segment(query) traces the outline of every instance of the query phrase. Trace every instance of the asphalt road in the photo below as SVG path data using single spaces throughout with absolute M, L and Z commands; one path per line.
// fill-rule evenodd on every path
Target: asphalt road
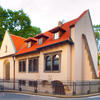
M 28 95 L 20 94 L 6 93 L 0 93 L 0 100 L 100 100 L 100 96 L 95 96 L 84 98 L 58 98 L 54 97 L 42 96 Z

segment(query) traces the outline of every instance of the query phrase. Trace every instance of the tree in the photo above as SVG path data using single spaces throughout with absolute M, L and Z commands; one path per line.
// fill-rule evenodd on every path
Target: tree
M 94 25 L 93 28 L 94 26 L 94 30 L 96 39 L 98 39 L 99 41 L 100 37 L 100 25 Z
M 27 14 L 25 14 L 23 10 L 13 11 L 9 9 L 7 9 L 7 10 L 2 8 L 1 6 L 0 8 L 0 45 L 1 43 L 1 42 L 3 39 L 4 34 L 7 29 L 8 29 L 9 33 L 11 33 L 19 36 L 26 37 L 24 38 L 32 37 L 37 34 L 41 33 L 41 32 L 40 28 L 36 27 L 31 25 L 31 21 L 29 17 L 28 18 Z
M 94 26 L 94 31 L 97 43 L 97 44 L 98 49 L 99 50 L 97 51 L 100 52 L 100 30 L 100 25 L 94 25 L 93 28 Z M 100 53 L 99 52 L 98 55 L 98 64 L 99 66 L 100 57 Z

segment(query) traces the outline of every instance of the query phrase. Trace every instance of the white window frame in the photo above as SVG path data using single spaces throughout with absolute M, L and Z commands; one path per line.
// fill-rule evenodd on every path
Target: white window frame
M 58 32 L 54 34 L 54 39 L 56 39 L 54 40 L 59 39 L 59 32 Z
M 40 38 L 39 37 L 38 42 L 39 45 L 42 44 L 42 38 Z
M 27 42 L 27 47 L 30 48 L 31 46 L 31 42 Z

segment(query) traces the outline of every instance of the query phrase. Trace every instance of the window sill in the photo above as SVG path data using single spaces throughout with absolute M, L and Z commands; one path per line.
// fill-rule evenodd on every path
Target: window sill
M 27 72 L 30 73 L 38 73 L 38 71 L 34 71 L 36 72 Z
M 43 71 L 46 73 L 60 73 L 60 70 L 56 71 Z
M 27 73 L 25 72 L 18 72 L 21 73 Z

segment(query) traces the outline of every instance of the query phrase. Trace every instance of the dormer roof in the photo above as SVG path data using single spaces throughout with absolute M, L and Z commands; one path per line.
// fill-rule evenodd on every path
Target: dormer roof
M 39 38 L 43 37 L 48 38 L 50 37 L 46 34 L 41 33 L 41 34 L 36 35 L 35 38 L 39 39 Z
M 57 31 L 65 32 L 67 30 L 65 30 L 61 27 L 57 26 L 59 27 L 52 28 L 54 29 L 49 30 L 49 32 L 54 33 L 59 32 Z
M 29 41 L 37 42 L 37 39 L 33 37 L 29 37 L 28 39 L 24 40 L 24 42 L 31 42 Z

